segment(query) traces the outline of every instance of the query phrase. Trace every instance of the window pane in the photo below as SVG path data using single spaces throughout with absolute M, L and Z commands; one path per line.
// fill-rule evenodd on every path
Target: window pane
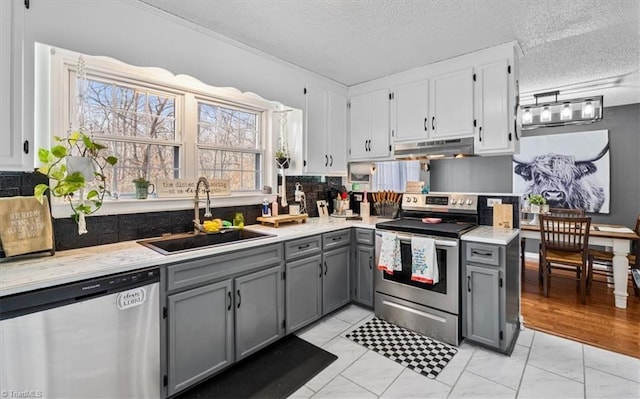
M 259 189 L 261 172 L 259 168 L 261 156 L 259 153 L 248 153 L 229 151 L 203 149 L 199 149 L 199 165 L 200 173 L 209 178 L 224 178 L 230 180 L 230 186 L 232 191 L 251 191 Z
M 199 111 L 198 127 L 198 142 L 204 144 L 209 144 L 222 147 L 228 147 L 242 149 L 255 149 L 259 147 L 257 125 L 258 115 L 254 113 L 228 108 L 210 104 L 199 103 L 198 107 Z

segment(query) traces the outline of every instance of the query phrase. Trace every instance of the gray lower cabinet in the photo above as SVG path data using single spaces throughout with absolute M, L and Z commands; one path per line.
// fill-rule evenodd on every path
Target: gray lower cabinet
M 350 246 L 348 245 L 343 247 L 329 251 L 323 253 L 323 263 L 324 269 L 323 273 L 322 296 L 323 314 L 329 313 L 350 302 L 351 299 L 350 294 Z
M 354 298 L 356 302 L 373 308 L 373 277 L 374 247 L 366 245 L 356 245 L 356 285 L 354 294 Z
M 234 313 L 232 307 L 232 280 L 226 280 L 168 296 L 168 355 L 170 360 L 168 364 L 168 396 L 172 395 L 221 370 L 234 362 Z
M 268 269 L 252 273 L 235 279 L 236 308 L 235 313 L 235 333 L 236 361 L 240 360 L 262 348 L 276 341 L 283 336 L 284 304 L 282 266 L 277 266 Z
M 465 338 L 505 353 L 511 353 L 519 332 L 519 315 L 520 301 L 519 288 L 520 272 L 518 254 L 519 239 L 514 239 L 506 245 L 500 245 L 463 241 L 463 263 L 465 271 L 462 283 L 463 295 L 463 334 Z
M 318 319 L 322 316 L 322 280 L 323 270 L 321 253 L 307 258 L 286 263 L 286 296 L 287 300 L 286 313 L 286 333 L 288 334 L 297 330 L 305 326 Z

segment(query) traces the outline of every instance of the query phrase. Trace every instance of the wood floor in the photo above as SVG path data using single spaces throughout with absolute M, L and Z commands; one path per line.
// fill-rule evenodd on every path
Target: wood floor
M 609 288 L 605 283 L 594 283 L 584 305 L 580 304 L 577 282 L 567 279 L 551 278 L 549 288 L 549 296 L 544 298 L 542 286 L 538 280 L 538 264 L 527 260 L 522 288 L 522 312 L 526 327 L 560 336 L 619 353 L 640 358 L 640 298 L 635 296 L 630 284 L 628 291 L 629 295 L 626 309 L 616 308 L 614 304 L 613 288 Z

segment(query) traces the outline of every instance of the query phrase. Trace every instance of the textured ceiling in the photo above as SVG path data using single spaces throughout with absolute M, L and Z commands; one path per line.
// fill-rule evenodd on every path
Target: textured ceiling
M 527 92 L 594 81 L 638 72 L 640 68 L 640 0 L 345 0 L 141 0 L 144 2 L 242 43 L 346 85 L 352 85 L 517 39 L 524 54 L 521 59 L 520 90 Z

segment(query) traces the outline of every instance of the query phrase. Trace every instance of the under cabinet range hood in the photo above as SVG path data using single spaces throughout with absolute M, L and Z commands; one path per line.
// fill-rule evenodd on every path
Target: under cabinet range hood
M 398 143 L 394 145 L 394 157 L 399 160 L 414 159 L 430 159 L 461 156 L 470 156 L 474 154 L 474 142 L 473 138 L 464 138 L 460 139 L 456 139 L 433 141 L 425 141 L 406 143 Z

